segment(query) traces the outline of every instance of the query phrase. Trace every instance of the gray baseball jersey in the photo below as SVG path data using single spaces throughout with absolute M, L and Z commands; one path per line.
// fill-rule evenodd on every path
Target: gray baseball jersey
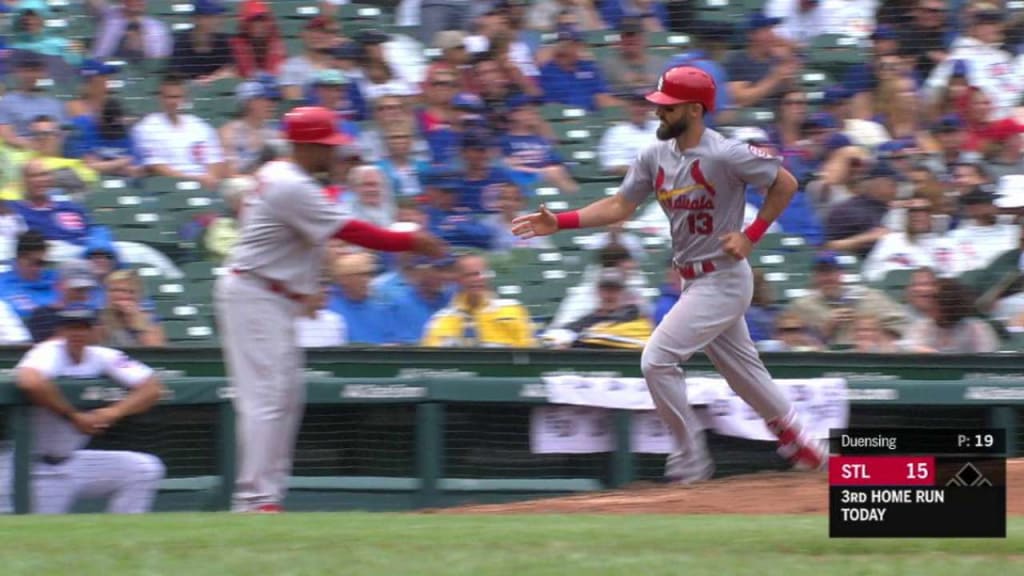
M 324 243 L 350 218 L 340 206 L 327 201 L 320 185 L 291 162 L 278 161 L 269 163 L 260 169 L 256 175 L 259 185 L 245 200 L 242 208 L 240 237 L 233 250 L 229 263 L 231 267 L 250 272 L 266 279 L 280 281 L 295 293 L 312 294 L 318 291 Z
M 678 266 L 691 262 L 725 256 L 720 238 L 724 234 L 741 230 L 745 205 L 745 191 L 747 184 L 766 189 L 775 182 L 782 160 L 740 141 L 729 139 L 710 129 L 706 129 L 698 145 L 686 151 L 680 151 L 675 140 L 659 141 L 642 150 L 630 168 L 619 190 L 620 195 L 640 205 L 653 193 L 670 222 L 673 244 L 674 262 Z

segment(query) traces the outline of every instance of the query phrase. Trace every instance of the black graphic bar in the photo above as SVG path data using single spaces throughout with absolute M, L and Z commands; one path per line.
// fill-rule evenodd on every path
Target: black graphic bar
M 857 455 L 986 455 L 1000 456 L 1005 455 L 1007 446 L 1006 429 L 976 429 L 905 428 L 859 428 L 855 429 L 835 429 L 830 431 L 830 454 Z

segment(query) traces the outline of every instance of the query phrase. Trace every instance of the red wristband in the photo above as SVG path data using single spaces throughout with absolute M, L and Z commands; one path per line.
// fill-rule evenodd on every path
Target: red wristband
M 770 226 L 770 222 L 767 221 L 758 216 L 743 232 L 752 243 L 756 244 L 763 236 Z
M 560 230 L 580 228 L 580 216 L 578 211 L 568 211 L 570 212 L 557 213 L 556 218 L 559 231 Z

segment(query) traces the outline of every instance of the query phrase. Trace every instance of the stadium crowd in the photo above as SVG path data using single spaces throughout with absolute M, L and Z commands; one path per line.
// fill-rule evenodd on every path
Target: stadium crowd
M 712 126 L 782 158 L 802 187 L 771 233 L 780 243 L 756 253 L 757 285 L 747 324 L 763 350 L 850 350 L 859 352 L 980 353 L 1004 350 L 1024 329 L 1022 209 L 1024 205 L 1024 18 L 994 0 L 768 0 L 764 3 L 637 0 L 402 0 L 391 14 L 372 19 L 343 0 L 292 2 L 195 0 L 184 19 L 154 0 L 72 0 L 59 15 L 43 0 L 19 0 L 0 3 L 10 22 L 2 53 L 6 90 L 0 101 L 0 259 L 10 261 L 0 278 L 0 344 L 48 339 L 60 309 L 84 302 L 99 312 L 100 338 L 117 347 L 176 345 L 172 327 L 195 320 L 195 306 L 161 307 L 146 274 L 183 281 L 186 304 L 203 303 L 186 271 L 202 260 L 216 268 L 231 251 L 247 195 L 258 191 L 254 170 L 286 152 L 277 121 L 291 106 L 313 103 L 333 109 L 349 143 L 338 148 L 336 166 L 324 176 L 325 194 L 360 218 L 385 227 L 425 227 L 461 250 L 450 259 L 382 258 L 338 243 L 325 256 L 320 310 L 296 322 L 304 347 L 356 344 L 452 346 L 639 347 L 678 297 L 682 281 L 663 256 L 668 223 L 656 202 L 622 226 L 575 239 L 584 259 L 550 315 L 494 280 L 504 254 L 554 254 L 565 247 L 556 239 L 520 240 L 510 233 L 512 219 L 542 201 L 578 204 L 595 185 L 613 189 L 640 148 L 652 141 L 658 124 L 644 97 L 667 67 L 688 63 L 712 74 L 720 87 Z M 167 220 L 166 207 L 191 190 L 217 191 L 216 197 L 166 228 L 118 225 L 118 214 L 144 207 Z M 602 129 L 577 136 L 559 126 L 564 118 L 602 119 Z M 86 22 L 82 37 L 70 37 L 53 22 Z M 761 204 L 761 190 L 746 191 L 750 219 Z M 141 69 L 156 93 L 132 93 Z M 225 85 L 235 100 L 228 107 L 210 92 Z M 305 16 L 292 35 L 284 30 L 298 13 Z M 800 279 L 800 287 L 778 282 L 780 276 Z

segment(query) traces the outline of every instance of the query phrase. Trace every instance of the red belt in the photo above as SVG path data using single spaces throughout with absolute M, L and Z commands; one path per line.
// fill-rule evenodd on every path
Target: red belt
M 690 280 L 695 278 L 715 271 L 716 267 L 713 261 L 709 260 L 699 261 L 689 262 L 677 268 L 681 277 L 685 279 Z
M 266 289 L 273 293 L 277 294 L 295 302 L 304 302 L 305 295 L 290 291 L 285 284 L 281 282 L 264 278 L 249 271 L 232 268 L 230 272 L 236 275 L 246 275 L 263 283 Z

